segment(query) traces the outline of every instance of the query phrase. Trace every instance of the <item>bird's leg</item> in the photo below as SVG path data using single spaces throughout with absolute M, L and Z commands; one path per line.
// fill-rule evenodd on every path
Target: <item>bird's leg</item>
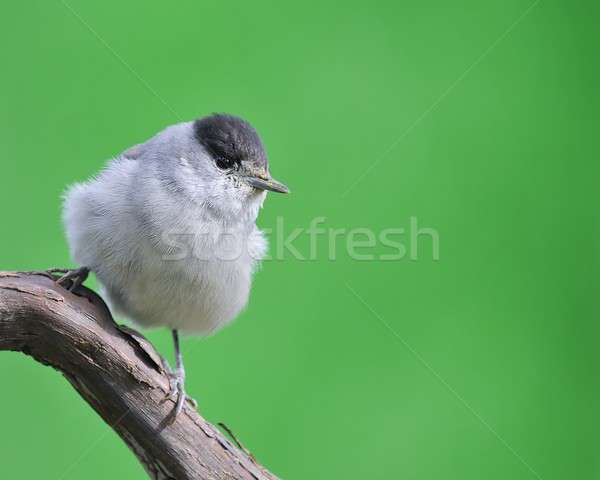
M 180 346 L 178 329 L 173 329 L 172 333 L 174 345 L 176 361 L 176 367 L 174 372 L 169 372 L 170 384 L 170 392 L 169 396 L 174 399 L 176 398 L 176 405 L 171 415 L 170 421 L 173 422 L 182 410 L 186 399 L 187 399 L 196 407 L 197 403 L 186 395 L 185 388 L 185 371 L 183 363 L 183 358 Z
M 177 373 L 173 371 L 168 361 L 164 357 L 160 356 L 163 370 L 165 371 L 167 376 L 169 380 L 169 392 L 164 400 L 170 399 L 175 401 L 178 394 L 178 389 L 177 385 L 178 381 L 178 377 Z M 197 402 L 192 398 L 186 395 L 187 400 L 192 404 L 194 408 L 197 408 Z
M 65 273 L 55 282 L 58 284 L 66 288 L 64 283 L 71 280 L 71 284 L 68 289 L 68 290 L 72 292 L 78 288 L 87 278 L 90 271 L 88 267 L 80 267 L 80 268 L 71 270 L 57 269 L 51 269 L 47 271 L 50 273 Z
M 185 372 L 180 344 L 178 331 L 175 328 L 172 332 L 174 344 L 176 360 L 176 368 L 175 372 L 176 376 L 176 384 L 178 396 L 174 415 L 177 416 L 182 410 L 185 399 Z

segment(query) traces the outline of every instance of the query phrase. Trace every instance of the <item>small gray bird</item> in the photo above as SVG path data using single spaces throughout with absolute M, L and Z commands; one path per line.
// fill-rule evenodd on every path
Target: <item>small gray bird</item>
M 71 186 L 65 194 L 63 217 L 72 260 L 82 267 L 68 272 L 59 281 L 71 280 L 72 289 L 84 281 L 90 271 L 95 273 L 113 313 L 120 314 L 145 327 L 166 326 L 172 330 L 176 356 L 176 369 L 171 375 L 171 395 L 176 401 L 173 418 L 181 412 L 186 398 L 184 385 L 185 375 L 178 332 L 208 335 L 223 327 L 235 318 L 247 303 L 253 274 L 267 250 L 267 241 L 254 223 L 268 191 L 288 193 L 288 188 L 271 177 L 264 147 L 255 129 L 241 118 L 224 114 L 214 114 L 197 120 L 170 126 L 144 143 L 134 146 L 109 162 L 105 169 L 89 181 Z

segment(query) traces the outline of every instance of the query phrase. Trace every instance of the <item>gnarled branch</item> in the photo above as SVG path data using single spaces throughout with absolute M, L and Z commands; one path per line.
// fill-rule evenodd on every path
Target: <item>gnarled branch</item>
M 271 480 L 276 478 L 236 447 L 215 427 L 203 419 L 189 403 L 171 425 L 166 421 L 174 405 L 173 400 L 165 400 L 169 391 L 169 381 L 163 366 L 162 358 L 145 338 L 134 330 L 116 324 L 102 299 L 91 290 L 80 286 L 76 295 L 59 286 L 48 275 L 0 271 L 0 350 L 20 351 L 60 371 L 83 398 L 123 440 L 131 448 L 152 479 L 196 480 L 201 479 L 238 479 Z

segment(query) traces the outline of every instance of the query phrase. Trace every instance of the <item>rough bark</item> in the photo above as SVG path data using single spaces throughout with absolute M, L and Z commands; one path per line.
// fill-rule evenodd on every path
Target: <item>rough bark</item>
M 138 332 L 116 324 L 105 304 L 99 296 L 85 287 L 79 287 L 76 295 L 58 285 L 48 276 L 41 274 L 10 272 L 0 272 L 0 350 L 20 351 L 61 372 L 82 397 L 124 441 L 138 458 L 151 478 L 184 480 L 201 479 L 238 479 L 271 480 L 276 478 L 228 440 L 217 428 L 202 418 L 187 401 L 183 411 L 171 425 L 167 420 L 175 402 L 166 398 L 169 391 L 169 381 L 160 356 L 151 344 Z

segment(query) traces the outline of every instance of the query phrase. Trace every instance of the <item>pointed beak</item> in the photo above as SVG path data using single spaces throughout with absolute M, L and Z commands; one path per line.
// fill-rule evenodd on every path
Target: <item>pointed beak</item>
M 249 176 L 244 178 L 247 184 L 257 189 L 264 190 L 281 193 L 289 193 L 288 187 L 281 183 L 273 179 L 265 179 L 253 176 Z

